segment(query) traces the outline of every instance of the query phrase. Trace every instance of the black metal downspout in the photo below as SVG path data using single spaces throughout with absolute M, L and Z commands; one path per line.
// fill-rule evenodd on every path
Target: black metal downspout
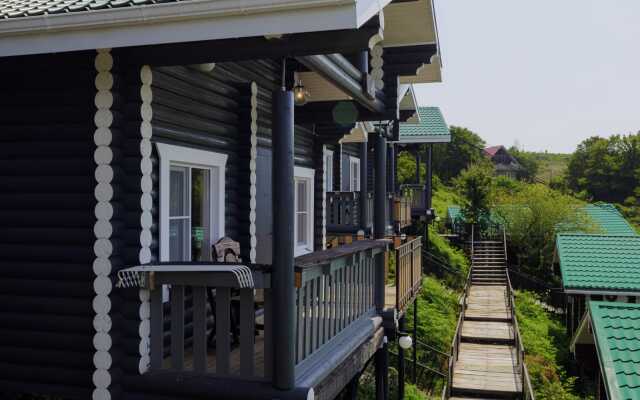
M 385 237 L 386 221 L 385 215 L 387 195 L 387 185 L 386 168 L 387 164 L 386 155 L 386 136 L 384 132 L 380 132 L 376 135 L 375 150 L 375 189 L 374 206 L 375 210 L 374 221 L 374 234 L 376 239 L 382 239 Z
M 427 156 L 426 165 L 427 173 L 426 182 L 425 199 L 425 203 L 427 210 L 431 209 L 432 205 L 432 148 L 433 144 L 429 144 L 427 150 Z
M 282 390 L 290 390 L 295 386 L 294 357 L 295 341 L 294 310 L 295 306 L 294 271 L 294 166 L 294 104 L 292 91 L 283 88 L 273 93 L 273 160 L 272 164 L 273 184 L 273 267 L 272 277 L 273 309 L 277 311 L 273 315 L 273 352 L 274 356 L 273 375 L 273 387 Z
M 360 158 L 360 207 L 360 228 L 366 233 L 369 227 L 368 221 L 369 219 L 367 204 L 368 206 L 368 178 L 367 174 L 368 168 L 368 142 L 364 142 L 360 144 L 359 154 Z

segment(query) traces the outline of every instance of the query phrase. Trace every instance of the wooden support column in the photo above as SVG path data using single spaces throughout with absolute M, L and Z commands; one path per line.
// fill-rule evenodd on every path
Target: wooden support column
M 293 92 L 284 88 L 273 92 L 273 159 L 272 163 L 273 185 L 273 261 L 272 288 L 275 312 L 273 318 L 273 387 L 282 390 L 291 390 L 295 383 L 294 369 L 295 365 L 294 352 L 295 337 L 294 314 L 294 245 L 295 241 L 294 226 L 294 110 Z
M 416 148 L 415 153 L 416 168 L 415 173 L 415 182 L 416 184 L 420 184 L 420 161 L 421 157 L 420 156 L 419 149 Z
M 367 228 L 369 228 L 368 223 L 369 216 L 367 207 L 368 189 L 368 178 L 367 174 L 368 168 L 368 142 L 364 142 L 360 144 L 359 154 L 360 158 L 360 205 L 359 203 L 360 211 L 360 228 L 366 232 Z
M 385 132 L 379 131 L 375 138 L 375 182 L 374 205 L 374 237 L 377 239 L 383 239 L 385 235 L 386 218 L 385 217 L 387 196 L 386 167 L 386 137 Z M 385 257 L 383 252 L 376 256 L 375 302 L 377 311 L 380 313 L 384 310 L 385 300 Z
M 385 237 L 385 226 L 386 222 L 385 213 L 387 197 L 387 185 L 386 168 L 387 164 L 386 155 L 386 136 L 384 132 L 380 132 L 376 135 L 375 150 L 375 182 L 374 205 L 375 212 L 374 217 L 374 233 L 376 239 L 381 239 Z
M 387 192 L 394 192 L 394 195 L 389 197 L 387 200 L 389 204 L 389 209 L 391 213 L 390 220 L 392 221 L 393 225 L 394 234 L 400 234 L 400 223 L 395 223 L 395 217 L 393 214 L 395 210 L 394 204 L 395 200 L 395 178 L 396 163 L 394 149 L 394 144 L 387 144 L 387 162 L 388 166 L 387 175 Z
M 427 156 L 425 161 L 427 174 L 426 181 L 425 200 L 424 205 L 425 203 L 427 209 L 430 209 L 432 206 L 432 148 L 433 144 L 427 144 Z

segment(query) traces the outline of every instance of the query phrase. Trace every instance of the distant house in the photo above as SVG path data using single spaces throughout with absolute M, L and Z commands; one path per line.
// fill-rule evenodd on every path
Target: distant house
M 518 162 L 507 150 L 503 145 L 499 145 L 497 146 L 488 147 L 483 150 L 486 157 L 488 157 L 493 163 L 495 167 L 495 174 L 498 176 L 505 176 L 513 179 L 517 179 L 517 174 L 522 168 Z
M 640 399 L 640 359 L 638 355 L 640 351 L 640 304 L 624 304 L 616 302 L 601 302 L 591 301 L 574 337 L 572 338 L 570 347 L 577 360 L 582 375 L 592 378 L 596 383 L 595 388 L 594 399 L 598 400 L 629 399 Z

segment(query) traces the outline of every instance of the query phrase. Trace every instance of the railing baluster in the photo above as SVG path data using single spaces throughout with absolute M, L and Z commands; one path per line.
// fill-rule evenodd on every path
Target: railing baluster
M 173 369 L 180 370 L 184 369 L 184 286 L 178 285 L 174 285 L 171 289 L 171 365 Z
M 160 285 L 150 292 L 151 300 L 150 321 L 151 359 L 151 368 L 156 369 L 162 369 L 164 357 L 164 330 L 163 295 L 163 289 Z
M 319 329 L 318 338 L 318 348 L 324 344 L 325 332 L 325 322 L 326 318 L 325 314 L 326 298 L 326 289 L 327 279 L 326 274 L 318 278 L 319 283 L 318 288 L 318 294 L 319 298 L 318 302 L 319 322 L 318 331 Z
M 308 281 L 304 286 L 305 290 L 304 313 L 304 343 L 305 341 L 304 350 L 305 348 L 304 355 L 305 359 L 311 352 L 311 324 L 312 320 L 311 315 L 311 297 L 312 287 L 313 281 Z
M 206 292 L 207 288 L 203 287 L 193 287 L 193 366 L 195 372 L 205 373 L 207 369 L 207 340 L 206 323 L 207 319 L 206 302 Z
M 254 293 L 253 289 L 241 289 L 240 292 L 240 375 L 244 378 L 248 378 L 254 375 L 255 331 L 255 314 Z
M 311 311 L 310 315 L 311 319 L 311 353 L 317 349 L 318 345 L 318 328 L 319 324 L 318 320 L 319 296 L 319 278 L 316 278 L 311 281 L 311 292 L 312 297 L 311 302 Z
M 304 302 L 303 298 L 304 292 L 304 285 L 296 290 L 297 294 L 297 328 L 296 332 L 298 333 L 296 351 L 296 359 L 299 363 L 304 357 Z
M 230 339 L 229 335 L 230 329 L 230 288 L 224 287 L 220 287 L 216 289 L 216 315 L 217 319 L 216 324 L 216 373 L 219 375 L 228 375 L 230 371 Z

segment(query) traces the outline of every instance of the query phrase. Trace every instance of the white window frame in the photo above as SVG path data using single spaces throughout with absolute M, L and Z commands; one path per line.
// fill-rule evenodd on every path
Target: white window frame
M 210 220 L 209 239 L 211 244 L 225 235 L 225 182 L 227 155 L 214 152 L 160 143 L 156 144 L 160 161 L 160 219 L 159 223 L 160 237 L 160 261 L 169 261 L 170 241 L 169 217 L 170 213 L 170 171 L 172 166 L 180 166 L 205 169 L 209 171 L 209 197 L 211 204 Z
M 361 162 L 359 158 L 351 156 L 349 156 L 349 187 L 351 192 L 355 192 L 360 191 L 361 184 L 360 179 L 360 172 Z M 357 185 L 354 185 L 354 177 L 357 181 Z M 355 164 L 357 165 L 354 169 L 353 166 Z
M 334 151 L 324 149 L 324 156 L 323 160 L 325 177 L 324 182 L 325 188 L 325 192 L 330 192 L 334 191 L 333 182 L 333 173 Z
M 295 167 L 294 170 L 294 224 L 295 246 L 294 254 L 296 257 L 302 255 L 310 253 L 314 251 L 314 181 L 315 171 L 314 169 L 299 167 Z M 299 245 L 297 242 L 298 223 L 297 222 L 297 182 L 304 179 L 307 183 L 307 205 L 309 212 L 308 212 L 307 235 L 308 241 L 303 245 Z

